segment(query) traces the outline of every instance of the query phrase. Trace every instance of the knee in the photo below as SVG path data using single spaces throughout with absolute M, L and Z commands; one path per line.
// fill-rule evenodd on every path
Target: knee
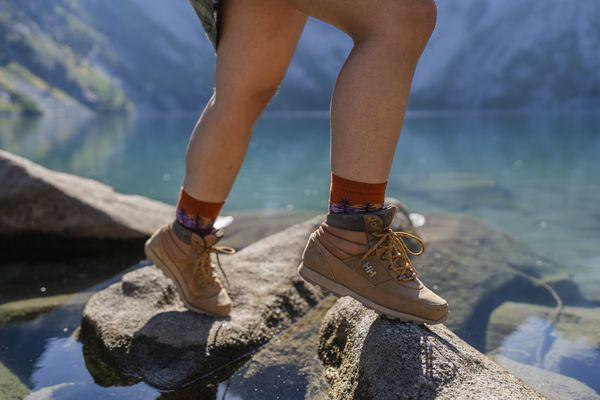
M 266 85 L 259 87 L 248 87 L 240 86 L 236 89 L 232 89 L 220 91 L 219 89 L 216 90 L 213 101 L 214 107 L 230 111 L 237 109 L 258 117 L 277 93 L 279 89 L 278 85 Z
M 351 34 L 355 42 L 372 39 L 382 40 L 388 42 L 404 54 L 412 49 L 420 54 L 425 47 L 436 25 L 437 13 L 437 8 L 434 0 L 389 0 L 378 6 L 367 23 Z

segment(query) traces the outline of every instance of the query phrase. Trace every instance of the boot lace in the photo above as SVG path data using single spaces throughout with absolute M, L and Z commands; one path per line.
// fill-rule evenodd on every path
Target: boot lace
M 425 251 L 425 245 L 421 238 L 409 233 L 400 231 L 396 232 L 389 228 L 380 232 L 373 232 L 371 235 L 375 242 L 363 256 L 361 262 L 362 263 L 371 255 L 381 248 L 385 250 L 380 259 L 389 261 L 389 268 L 395 272 L 399 281 L 407 281 L 414 280 L 418 275 L 417 271 L 410 261 L 410 256 L 419 256 Z M 418 251 L 414 251 L 405 243 L 404 239 L 411 239 L 418 243 L 419 247 Z
M 230 285 L 228 278 L 220 262 L 219 254 L 233 255 L 236 252 L 234 248 L 227 246 L 207 246 L 203 237 L 204 244 L 197 242 L 193 242 L 192 246 L 197 256 L 195 266 L 200 273 L 202 282 L 207 285 L 213 283 L 216 277 L 214 273 L 214 269 L 211 260 L 211 252 L 216 255 L 217 264 L 228 286 Z

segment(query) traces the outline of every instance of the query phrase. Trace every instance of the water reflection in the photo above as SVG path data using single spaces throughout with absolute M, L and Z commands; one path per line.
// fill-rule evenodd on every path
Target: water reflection
M 82 345 L 71 337 L 49 339 L 43 353 L 36 363 L 31 379 L 32 394 L 26 399 L 61 399 L 68 400 L 117 398 L 118 399 L 150 399 L 158 397 L 158 391 L 143 383 L 120 387 L 116 386 L 104 387 L 96 384 L 87 369 L 82 354 Z

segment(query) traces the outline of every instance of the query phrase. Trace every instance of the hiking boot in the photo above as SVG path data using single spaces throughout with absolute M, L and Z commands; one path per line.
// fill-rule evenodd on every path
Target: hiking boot
M 410 260 L 410 256 L 418 256 L 424 252 L 424 242 L 417 236 L 404 232 L 395 232 L 389 227 L 397 209 L 393 206 L 389 206 L 380 211 L 362 214 L 328 214 L 327 219 L 309 238 L 298 272 L 307 281 L 317 285 L 339 296 L 350 296 L 379 313 L 398 320 L 434 324 L 441 323 L 446 319 L 448 312 L 448 303 L 429 289 L 419 280 L 418 275 Z M 415 250 L 404 242 L 407 238 L 419 244 L 419 249 Z
M 218 254 L 233 254 L 235 250 L 229 247 L 214 245 L 222 238 L 222 229 L 206 236 L 200 236 L 189 231 L 176 222 L 162 226 L 146 243 L 145 248 L 146 256 L 169 278 L 173 281 L 182 301 L 189 310 L 199 313 L 215 316 L 228 316 L 231 309 L 231 301 L 227 292 L 216 275 L 211 260 L 211 253 L 217 253 L 217 262 L 226 281 L 228 281 L 218 258 Z

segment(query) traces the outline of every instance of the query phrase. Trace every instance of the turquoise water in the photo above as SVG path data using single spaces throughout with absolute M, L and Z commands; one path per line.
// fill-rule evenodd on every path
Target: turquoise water
M 600 117 L 590 114 L 498 114 L 494 115 L 413 113 L 407 119 L 390 178 L 388 195 L 399 198 L 413 210 L 421 212 L 436 210 L 461 212 L 480 218 L 524 241 L 536 251 L 556 259 L 568 267 L 575 265 L 600 269 Z M 96 179 L 115 187 L 116 191 L 143 195 L 174 204 L 183 175 L 184 155 L 189 133 L 195 121 L 193 116 L 139 118 L 103 117 L 85 120 L 0 120 L 0 148 L 22 155 L 47 167 Z M 305 210 L 319 212 L 326 209 L 329 178 L 329 144 L 327 115 L 318 114 L 269 114 L 258 123 L 243 167 L 225 208 L 225 212 L 264 210 Z
M 482 219 L 526 244 L 536 252 L 563 265 L 589 299 L 600 300 L 600 116 L 589 114 L 451 114 L 422 112 L 409 114 L 399 144 L 387 194 L 398 198 L 416 212 L 444 211 L 461 213 Z M 89 119 L 21 120 L 0 120 L 0 148 L 22 155 L 48 167 L 100 180 L 121 192 L 139 194 L 174 204 L 183 174 L 183 161 L 188 135 L 194 124 L 194 116 L 102 117 Z M 326 209 L 329 178 L 329 143 L 327 114 L 267 114 L 257 125 L 245 163 L 224 212 L 283 210 L 321 212 Z M 67 308 L 40 317 L 34 322 L 0 329 L 0 337 L 9 340 L 35 332 L 35 342 L 39 349 L 18 373 L 30 387 L 37 389 L 66 382 L 78 383 L 65 392 L 121 398 L 144 398 L 156 396 L 156 391 L 142 384 L 124 388 L 99 388 L 84 368 L 80 345 L 68 337 L 77 326 L 79 307 Z M 53 368 L 60 358 L 73 367 L 60 373 Z M 57 326 L 68 320 L 70 324 L 64 332 Z M 1 351 L 11 352 L 12 348 L 6 345 Z M 224 389 L 215 387 L 215 394 Z

